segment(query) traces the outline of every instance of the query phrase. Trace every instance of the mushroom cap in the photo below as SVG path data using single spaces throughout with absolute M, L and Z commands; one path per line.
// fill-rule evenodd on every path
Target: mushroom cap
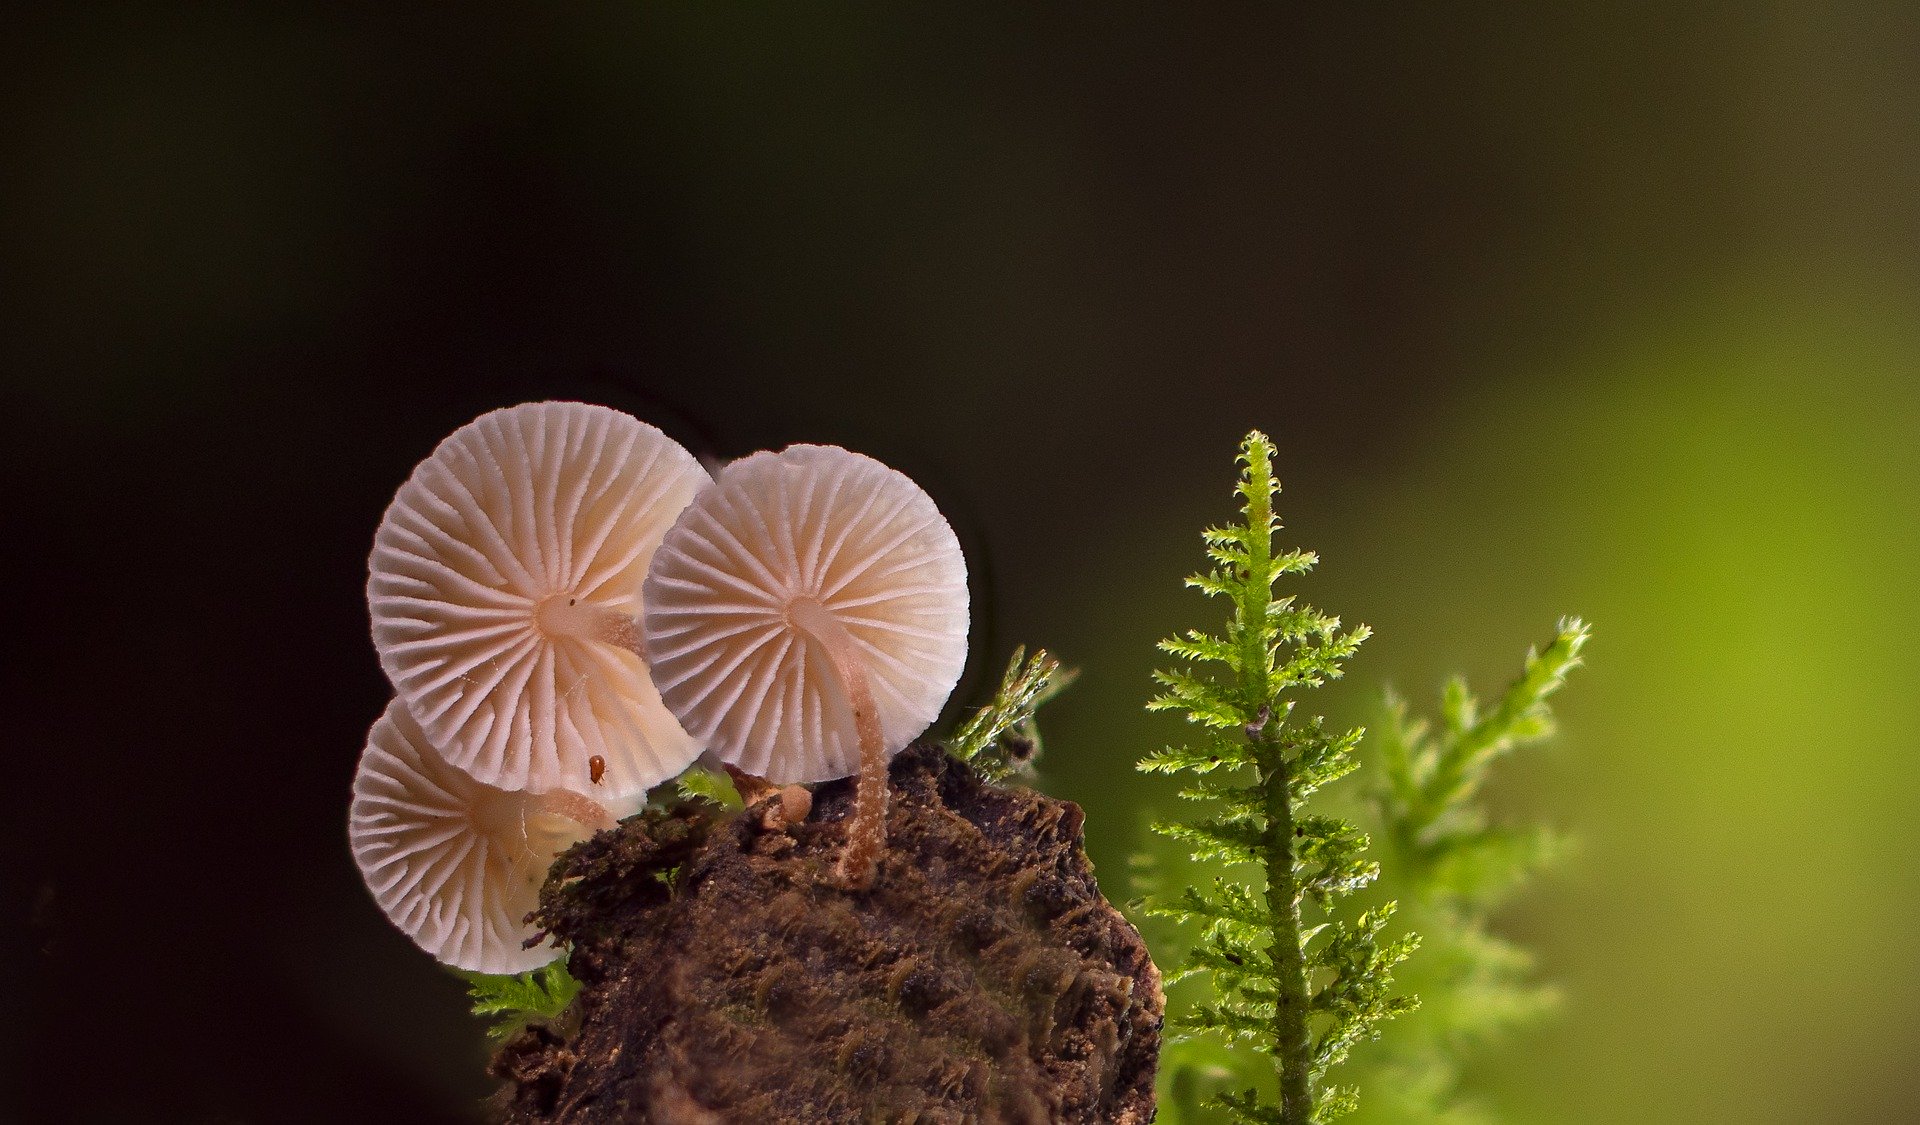
M 506 789 L 570 789 L 608 802 L 632 804 L 646 789 L 679 772 L 701 749 L 662 704 L 637 649 L 642 580 L 663 533 L 709 477 L 692 455 L 657 429 L 614 409 L 579 403 L 543 401 L 485 413 L 444 440 L 398 491 L 378 530 L 369 563 L 368 596 L 375 648 L 398 694 L 445 759 L 482 781 Z M 592 782 L 590 761 L 604 758 L 603 782 Z
M 570 844 L 591 834 L 591 829 L 543 808 L 538 794 L 505 791 L 480 783 L 443 760 L 401 702 L 395 699 L 371 729 L 355 774 L 349 821 L 349 842 L 366 884 L 389 919 L 427 953 L 457 968 L 495 974 L 524 972 L 552 961 L 559 953 L 550 943 L 523 949 L 523 942 L 537 932 L 523 920 L 538 903 L 538 893 L 553 859 Z
M 781 784 L 847 777 L 858 769 L 860 753 L 847 692 L 827 653 L 789 620 L 788 609 L 799 598 L 812 598 L 843 627 L 869 678 L 887 754 L 898 753 L 936 717 L 957 682 L 965 662 L 969 604 L 964 558 L 955 535 L 929 496 L 906 476 L 868 457 L 835 446 L 795 445 L 777 453 L 758 453 L 726 466 L 667 533 L 645 582 L 643 638 L 662 698 L 690 732 L 722 760 Z

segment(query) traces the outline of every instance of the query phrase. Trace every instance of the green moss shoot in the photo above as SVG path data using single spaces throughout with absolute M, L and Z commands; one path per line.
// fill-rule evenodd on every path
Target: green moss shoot
M 1241 522 L 1204 533 L 1212 568 L 1187 584 L 1231 604 L 1231 617 L 1221 634 L 1191 631 L 1160 646 L 1188 667 L 1156 673 L 1163 690 L 1149 709 L 1178 712 L 1202 730 L 1196 741 L 1148 756 L 1139 765 L 1146 772 L 1192 775 L 1180 796 L 1203 804 L 1204 816 L 1155 825 L 1157 831 L 1189 847 L 1195 861 L 1258 869 L 1259 886 L 1226 877 L 1145 903 L 1149 913 L 1202 927 L 1201 936 L 1169 980 L 1205 976 L 1214 998 L 1192 1006 L 1174 1028 L 1175 1034 L 1216 1034 L 1270 1059 L 1278 1103 L 1252 1088 L 1218 1094 L 1212 1107 L 1233 1121 L 1303 1125 L 1329 1121 L 1354 1107 L 1356 1091 L 1329 1083 L 1329 1074 L 1381 1021 L 1415 1007 L 1413 998 L 1392 993 L 1392 969 L 1417 947 L 1416 936 L 1384 937 L 1395 906 L 1390 902 L 1350 917 L 1340 914 L 1336 902 L 1373 881 L 1380 868 L 1363 857 L 1368 838 L 1349 821 L 1313 810 L 1314 793 L 1357 767 L 1353 751 L 1363 731 L 1331 732 L 1320 718 L 1298 719 L 1292 694 L 1333 680 L 1369 633 L 1273 590 L 1279 580 L 1309 571 L 1317 560 L 1309 551 L 1274 553 L 1272 539 L 1281 524 L 1273 509 L 1272 443 L 1258 431 L 1245 438 L 1240 458 Z

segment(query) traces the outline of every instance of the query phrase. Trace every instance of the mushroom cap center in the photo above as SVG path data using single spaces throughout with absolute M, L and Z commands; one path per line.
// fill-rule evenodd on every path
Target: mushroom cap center
M 557 593 L 542 598 L 535 603 L 532 616 L 535 627 L 549 641 L 567 639 L 608 643 L 637 653 L 641 652 L 636 617 L 620 610 L 588 602 L 573 594 Z
M 606 611 L 590 604 L 581 602 L 577 596 L 565 593 L 555 593 L 536 601 L 533 611 L 534 625 L 548 638 L 591 638 L 597 634 L 599 624 Z
M 818 598 L 810 594 L 796 594 L 788 598 L 782 608 L 782 614 L 789 628 L 801 633 L 819 638 L 824 641 L 830 638 L 837 640 L 846 636 L 844 628 L 830 610 L 826 608 Z

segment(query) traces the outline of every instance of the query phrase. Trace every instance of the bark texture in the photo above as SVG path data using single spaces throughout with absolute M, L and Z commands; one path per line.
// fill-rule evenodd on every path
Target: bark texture
M 851 781 L 821 786 L 807 822 L 785 825 L 778 795 L 724 818 L 692 808 L 634 818 L 568 852 L 543 895 L 540 923 L 573 945 L 571 969 L 583 984 L 573 1035 L 532 1027 L 504 1046 L 495 1060 L 507 1118 L 516 1121 L 700 1123 L 704 1122 L 1137 1123 L 1150 1122 L 1164 1002 L 1158 974 L 1134 928 L 1102 897 L 1083 851 L 1081 808 L 1022 789 L 989 785 L 932 745 L 904 751 L 892 764 L 887 850 L 872 890 L 848 893 L 833 880 L 854 795 Z

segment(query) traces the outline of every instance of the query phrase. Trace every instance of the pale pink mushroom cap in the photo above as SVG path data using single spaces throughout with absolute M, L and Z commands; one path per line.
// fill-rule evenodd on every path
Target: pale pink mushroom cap
M 369 562 L 368 594 L 375 648 L 400 697 L 445 758 L 482 782 L 508 789 L 569 789 L 630 807 L 647 788 L 681 771 L 701 750 L 662 704 L 637 648 L 642 578 L 659 540 L 709 476 L 692 455 L 657 429 L 609 407 L 546 401 L 487 413 L 448 437 L 402 486 L 381 522 Z M 590 762 L 597 755 L 605 764 L 602 784 L 592 784 Z
M 843 778 L 860 768 L 860 748 L 846 686 L 818 641 L 793 624 L 795 602 L 809 598 L 844 629 L 870 683 L 886 754 L 898 753 L 936 718 L 964 668 L 969 620 L 965 562 L 956 536 L 929 496 L 907 477 L 866 456 L 833 446 L 795 445 L 777 453 L 761 452 L 726 466 L 667 533 L 645 583 L 644 639 L 661 696 L 690 732 L 722 760 L 780 784 Z
M 443 760 L 397 699 L 374 725 L 356 770 L 349 820 L 349 841 L 364 879 L 386 916 L 426 952 L 450 966 L 486 973 L 519 973 L 544 965 L 559 954 L 551 944 L 522 948 L 536 931 L 522 920 L 537 905 L 538 892 L 555 855 L 594 830 L 573 816 L 613 823 L 603 810 L 575 794 L 542 795 L 501 790 L 479 783 Z M 568 813 L 555 811 L 555 796 Z

